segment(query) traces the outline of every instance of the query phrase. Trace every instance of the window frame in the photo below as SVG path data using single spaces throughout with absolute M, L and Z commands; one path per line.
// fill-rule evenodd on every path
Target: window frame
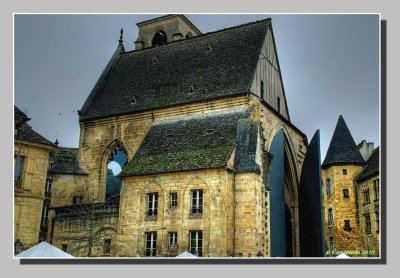
M 335 250 L 335 248 L 334 237 L 330 236 L 332 237 L 329 237 L 329 247 L 331 251 L 331 252 Z
M 111 239 L 107 238 L 108 239 L 104 239 L 103 244 L 103 256 L 110 256 L 111 248 Z
M 331 180 L 332 179 L 328 178 L 326 180 L 326 191 L 327 197 L 330 197 L 332 194 L 332 185 Z
M 170 207 L 172 208 L 176 208 L 178 205 L 178 196 L 177 192 L 171 192 L 170 195 Z
M 21 155 L 16 155 L 15 153 L 14 158 L 14 189 L 22 189 L 22 182 L 24 173 L 26 157 Z M 18 177 L 16 177 L 17 164 L 18 166 L 19 164 Z
M 352 229 L 351 224 L 351 220 L 347 219 L 345 219 L 344 222 L 344 228 L 342 228 L 346 231 L 351 231 Z
M 331 208 L 328 208 L 328 227 L 333 227 L 334 223 L 333 208 L 329 207 Z
M 192 230 L 190 231 L 189 232 L 189 247 L 190 253 L 199 257 L 202 257 L 203 253 L 203 231 L 199 230 Z M 194 240 L 195 245 L 193 246 L 192 244 Z M 192 237 L 195 236 L 195 238 Z
M 370 234 L 372 230 L 371 223 L 371 218 L 370 213 L 366 213 L 365 215 L 364 213 L 365 223 L 365 232 L 366 234 Z
M 168 233 L 168 248 L 171 249 L 177 249 L 178 245 L 178 233 L 174 231 Z
M 191 191 L 191 211 L 190 209 L 191 214 L 202 215 L 204 211 L 204 190 L 202 189 L 194 189 L 192 190 Z M 194 195 L 196 192 L 196 196 Z
M 152 217 L 157 217 L 158 211 L 158 192 L 149 192 L 151 193 L 147 193 L 147 205 L 146 216 L 151 218 Z
M 377 180 L 373 180 L 373 184 L 374 196 L 375 194 L 374 198 L 374 201 L 378 201 L 379 199 L 379 179 L 375 179 Z
M 153 232 L 145 232 L 145 257 L 153 257 L 157 256 L 157 232 L 155 231 L 151 231 Z M 149 248 L 148 245 L 149 241 L 150 243 Z
M 344 175 L 348 175 L 348 171 L 347 168 L 342 168 L 342 174 Z
M 264 84 L 263 80 L 260 80 L 260 97 L 263 101 L 264 99 Z
M 350 193 L 348 188 L 344 188 L 346 189 L 343 189 L 343 199 L 350 199 L 350 197 L 349 193 Z

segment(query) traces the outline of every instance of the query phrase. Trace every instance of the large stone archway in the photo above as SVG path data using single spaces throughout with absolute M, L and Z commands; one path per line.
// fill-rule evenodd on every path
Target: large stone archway
M 297 170 L 295 157 L 291 148 L 290 139 L 282 127 L 275 135 L 270 145 L 269 152 L 273 156 L 270 169 L 269 182 L 269 186 L 271 190 L 270 195 L 270 218 L 271 252 L 271 257 L 300 256 L 299 237 L 298 189 L 299 180 Z

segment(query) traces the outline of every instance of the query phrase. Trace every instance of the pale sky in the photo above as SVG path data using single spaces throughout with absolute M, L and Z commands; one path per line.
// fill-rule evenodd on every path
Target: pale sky
M 343 116 L 357 144 L 364 139 L 375 143 L 375 147 L 380 145 L 379 130 L 379 15 L 278 15 L 274 14 L 228 15 L 210 15 L 184 14 L 204 33 L 271 17 L 280 65 L 291 119 L 292 123 L 306 134 L 309 141 L 318 128 L 321 132 L 321 160 L 323 161 L 339 115 Z M 32 119 L 28 122 L 36 131 L 53 142 L 57 138 L 62 147 L 79 147 L 79 124 L 77 112 L 82 106 L 101 73 L 117 47 L 120 29 L 124 28 L 124 43 L 126 51 L 133 50 L 138 30 L 135 23 L 162 15 L 149 15 L 123 15 L 15 15 L 14 37 L 15 41 L 15 85 L 14 100 L 16 105 Z

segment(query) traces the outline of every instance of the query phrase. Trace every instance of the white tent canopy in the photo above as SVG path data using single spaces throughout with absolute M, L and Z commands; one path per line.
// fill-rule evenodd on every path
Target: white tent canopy
M 337 256 L 335 257 L 338 258 L 351 258 L 349 256 L 344 253 L 342 253 Z
M 74 258 L 71 255 L 63 251 L 48 243 L 44 241 L 24 251 L 17 255 L 16 256 L 16 257 L 21 258 L 60 258 Z
M 179 255 L 175 257 L 179 258 L 197 258 L 197 256 L 196 256 L 191 253 L 187 251 L 184 252 Z

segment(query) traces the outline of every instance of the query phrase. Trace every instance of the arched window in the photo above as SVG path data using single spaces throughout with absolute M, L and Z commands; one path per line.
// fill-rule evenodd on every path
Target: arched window
M 152 42 L 152 46 L 156 46 L 161 45 L 167 43 L 168 39 L 167 40 L 167 35 L 164 31 L 160 30 L 158 30 L 154 36 Z
M 119 175 L 123 168 L 127 163 L 128 161 L 126 152 L 121 146 L 117 145 L 114 150 L 111 154 L 107 164 L 107 168 L 106 191 L 106 201 L 112 201 L 120 198 L 120 190 L 121 186 L 120 177 Z

